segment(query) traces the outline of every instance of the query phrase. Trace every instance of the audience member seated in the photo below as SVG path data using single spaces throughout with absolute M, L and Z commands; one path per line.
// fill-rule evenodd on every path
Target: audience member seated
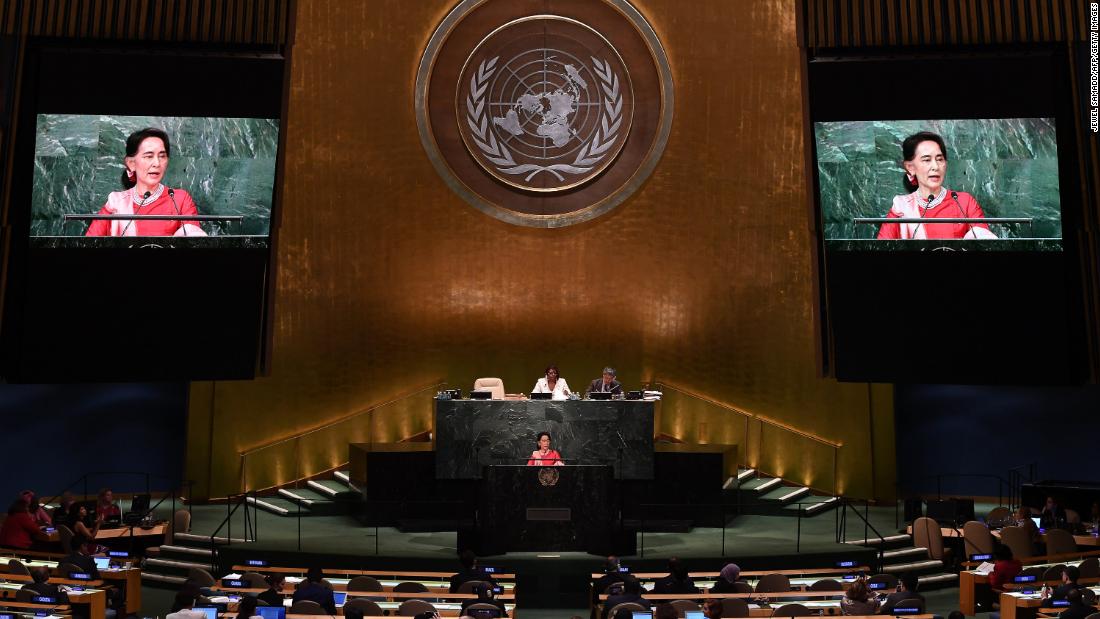
M 865 578 L 860 577 L 850 585 L 840 603 L 841 610 L 843 615 L 851 615 L 855 616 L 872 615 L 877 613 L 879 605 L 879 601 L 872 595 Z
M 596 619 L 596 614 L 600 595 L 608 593 L 608 589 L 611 585 L 623 582 L 623 576 L 619 570 L 620 566 L 620 562 L 618 558 L 614 556 L 608 556 L 603 568 L 604 574 L 593 581 L 592 589 L 591 612 L 591 619 Z
M 75 503 L 75 499 L 73 495 L 70 491 L 65 491 L 61 496 L 58 507 L 55 508 L 53 512 L 53 520 L 58 521 L 64 518 L 68 513 L 73 503 Z
M 293 602 L 305 600 L 316 602 L 330 615 L 336 615 L 335 601 L 333 591 L 323 584 L 323 574 L 321 568 L 315 566 L 308 569 L 305 579 L 300 584 L 293 596 Z
M 47 539 L 38 526 L 29 511 L 29 504 L 24 498 L 20 497 L 9 506 L 7 518 L 0 527 L 0 546 L 24 550 L 35 549 L 45 549 Z
M 258 605 L 258 598 L 246 595 L 242 597 L 238 605 L 237 612 L 237 619 L 249 619 L 258 616 L 258 614 L 256 610 Z
M 916 575 L 912 573 L 905 573 L 900 576 L 900 590 L 889 594 L 882 602 L 878 614 L 882 614 L 889 615 L 893 614 L 894 607 L 898 602 L 909 599 L 915 599 L 920 601 L 923 607 L 925 603 L 924 597 L 917 592 L 918 584 L 918 579 Z
M 695 585 L 686 568 L 678 558 L 674 557 L 669 559 L 668 566 L 670 571 L 669 575 L 656 581 L 653 591 L 656 594 L 687 594 L 698 593 L 701 591 Z
M 34 492 L 30 490 L 25 490 L 20 495 L 28 502 L 29 508 L 29 512 L 39 527 L 47 527 L 52 526 L 52 519 L 45 509 L 40 505 Z
M 449 593 L 456 593 L 461 586 L 466 582 L 475 581 L 493 582 L 491 575 L 483 573 L 478 567 L 476 554 L 469 550 L 465 550 L 460 553 L 459 558 L 462 569 L 450 578 Z
M 257 598 L 270 606 L 282 606 L 284 598 L 282 591 L 285 581 L 285 576 L 278 574 L 274 574 L 264 577 L 268 585 L 268 589 L 258 594 Z
M 59 523 L 68 527 L 75 535 L 79 535 L 89 540 L 95 540 L 98 532 L 104 520 L 104 516 L 98 513 L 96 514 L 93 527 L 89 528 L 86 523 L 88 515 L 87 506 L 83 503 L 72 503 L 69 511 Z
M 651 603 L 642 596 L 643 588 L 640 581 L 632 576 L 624 576 L 623 585 L 623 592 L 618 594 L 610 594 L 604 603 L 602 615 L 602 619 L 608 619 L 609 614 L 612 609 L 619 604 L 624 603 L 637 603 L 647 609 L 651 608 Z
M 1080 589 L 1073 589 L 1067 594 L 1066 599 L 1070 605 L 1058 615 L 1060 619 L 1084 619 L 1098 610 L 1095 607 L 1085 604 L 1083 593 Z
M 658 604 L 655 609 L 654 616 L 655 619 L 678 619 L 678 613 L 676 609 L 672 604 L 666 602 Z
M 88 574 L 94 579 L 99 579 L 99 573 L 94 561 L 93 556 L 95 553 L 95 542 L 82 535 L 74 535 L 71 542 L 72 552 L 59 561 L 59 564 L 71 564 L 80 568 L 83 572 Z
M 111 489 L 107 488 L 99 490 L 96 507 L 96 515 L 98 519 L 101 515 L 104 522 L 121 522 L 121 510 L 118 504 L 113 501 L 113 493 Z
M 1003 544 L 997 544 L 994 549 L 994 568 L 989 575 L 989 580 L 990 588 L 995 592 L 999 593 L 1003 591 L 1005 583 L 1011 583 L 1016 576 L 1022 571 L 1023 567 L 1021 562 L 1015 558 L 1010 547 Z
M 463 601 L 461 608 L 462 615 L 467 615 L 467 609 L 474 604 L 488 604 L 497 607 L 500 611 L 500 617 L 508 617 L 504 603 L 496 599 L 493 590 L 493 583 L 483 582 L 475 587 L 476 599 L 467 599 Z
M 201 612 L 192 610 L 197 598 L 188 591 L 180 591 L 176 595 L 171 607 L 171 611 L 164 619 L 205 619 L 205 614 Z
M 31 569 L 31 575 L 34 582 L 24 585 L 22 589 L 34 591 L 36 595 L 47 596 L 55 599 L 58 604 L 68 604 L 69 600 L 67 594 L 56 585 L 49 583 L 50 573 L 48 568 L 41 566 Z
M 721 599 L 712 598 L 705 600 L 703 607 L 704 615 L 706 619 L 722 619 L 723 604 Z
M 1064 568 L 1062 574 L 1062 584 L 1058 585 L 1043 602 L 1043 606 L 1048 607 L 1053 606 L 1054 601 L 1064 600 L 1068 599 L 1068 594 L 1072 591 L 1078 590 L 1082 588 L 1078 583 L 1080 572 L 1078 566 L 1069 565 Z
M 714 585 L 709 589 L 709 593 L 715 594 L 720 593 L 737 593 L 734 584 L 739 579 L 740 569 L 738 565 L 731 563 L 727 563 L 721 570 L 719 576 L 715 581 Z
M 1044 508 L 1040 515 L 1040 526 L 1045 529 L 1066 528 L 1067 519 L 1065 510 L 1058 504 L 1054 498 L 1048 496 Z

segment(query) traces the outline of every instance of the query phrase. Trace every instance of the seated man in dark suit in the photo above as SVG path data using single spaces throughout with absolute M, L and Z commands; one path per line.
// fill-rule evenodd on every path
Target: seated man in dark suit
M 71 564 L 81 569 L 82 572 L 90 575 L 93 580 L 99 579 L 99 573 L 94 561 L 93 556 L 95 548 L 94 541 L 90 540 L 84 536 L 78 534 L 73 537 L 71 541 L 72 552 L 59 561 L 59 565 Z
M 687 594 L 698 593 L 701 591 L 695 585 L 687 570 L 678 558 L 674 557 L 669 560 L 668 565 L 670 572 L 668 576 L 656 581 L 653 592 L 656 594 Z
M 33 591 L 36 595 L 49 597 L 54 599 L 57 604 L 68 604 L 69 600 L 67 594 L 56 585 L 48 583 L 50 576 L 49 570 L 46 567 L 40 566 L 32 569 L 31 574 L 33 582 L 27 584 L 22 587 L 23 589 Z
M 1059 619 L 1083 619 L 1092 614 L 1097 612 L 1096 607 L 1086 604 L 1084 598 L 1084 592 L 1080 589 L 1074 589 L 1069 591 L 1066 598 L 1069 602 L 1069 606 L 1059 614 Z
M 925 601 L 923 596 L 917 593 L 918 579 L 916 575 L 912 573 L 904 573 L 899 577 L 900 590 L 892 593 L 885 597 L 879 609 L 878 614 L 888 615 L 893 613 L 894 608 L 897 603 L 909 599 L 919 600 L 922 613 L 925 608 Z
M 336 615 L 336 609 L 333 591 L 323 582 L 323 573 L 320 567 L 315 566 L 308 569 L 305 579 L 300 584 L 293 596 L 293 603 L 305 600 L 316 602 L 330 615 Z
M 640 582 L 632 576 L 624 576 L 623 587 L 623 592 L 616 594 L 610 594 L 603 606 L 602 619 L 608 619 L 610 611 L 615 608 L 618 604 L 627 603 L 636 603 L 648 610 L 651 606 L 650 602 L 642 597 L 643 588 Z
M 621 395 L 623 392 L 622 385 L 616 379 L 615 369 L 611 367 L 604 367 L 602 377 L 592 381 L 585 393 L 585 397 L 594 392 L 603 393 L 610 393 L 614 395 Z
M 478 567 L 476 554 L 469 550 L 464 550 L 458 557 L 463 568 L 450 578 L 449 593 L 456 593 L 464 583 L 472 581 L 481 581 L 495 584 L 490 574 L 486 574 Z
M 599 602 L 599 595 L 608 593 L 607 588 L 614 584 L 623 582 L 623 575 L 619 572 L 620 563 L 618 558 L 614 556 L 608 556 L 604 566 L 604 574 L 593 581 L 592 588 L 592 619 L 595 619 L 596 609 Z
M 1078 590 L 1082 588 L 1078 583 L 1080 575 L 1080 571 L 1077 566 L 1069 565 L 1064 568 L 1062 572 L 1062 584 L 1058 585 L 1051 593 L 1049 597 L 1044 600 L 1042 605 L 1045 607 L 1051 607 L 1055 601 L 1068 599 L 1068 595 L 1071 591 Z

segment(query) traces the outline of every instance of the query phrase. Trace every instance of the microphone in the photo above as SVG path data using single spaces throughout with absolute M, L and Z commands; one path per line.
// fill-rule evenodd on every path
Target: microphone
M 181 212 L 177 204 L 174 199 L 174 191 L 172 188 L 168 188 L 168 194 L 173 205 L 175 209 L 177 215 L 181 215 Z M 185 238 L 188 234 L 186 228 L 186 222 L 180 222 Z
M 931 207 L 931 203 L 934 201 L 935 197 L 934 195 L 930 194 L 927 198 L 926 202 L 922 205 L 918 205 L 921 209 L 921 218 L 923 218 L 927 211 Z M 913 239 L 915 239 L 916 235 L 923 223 L 921 221 L 913 231 Z
M 138 211 L 145 205 L 145 201 L 150 197 L 151 193 L 152 192 L 146 191 L 142 197 L 142 199 L 137 208 L 134 214 L 139 214 Z M 120 236 L 125 236 L 126 233 L 135 220 L 131 219 L 123 230 Z
M 951 191 L 950 194 L 952 198 L 955 202 L 959 210 L 962 217 L 966 218 L 968 217 L 965 211 L 958 200 L 958 195 L 956 191 Z M 973 229 L 973 223 L 970 222 L 966 222 L 968 227 L 968 233 L 975 237 Z

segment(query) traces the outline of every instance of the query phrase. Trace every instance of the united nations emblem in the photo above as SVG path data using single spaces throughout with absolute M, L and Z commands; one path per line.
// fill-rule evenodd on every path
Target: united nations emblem
M 627 69 L 612 45 L 597 32 L 574 20 L 547 15 L 519 19 L 499 28 L 477 46 L 461 76 L 458 102 L 461 134 L 470 152 L 483 168 L 502 181 L 525 190 L 549 192 L 565 191 L 594 178 L 615 159 L 629 135 L 634 104 Z M 488 58 L 485 49 L 493 49 L 493 55 Z
M 638 188 L 657 163 L 668 137 L 672 116 L 672 77 L 664 51 L 648 23 L 627 0 L 590 0 L 553 3 L 554 14 L 519 14 L 525 4 L 506 0 L 463 0 L 440 24 L 426 49 L 417 78 L 417 119 L 422 141 L 438 172 L 458 194 L 480 210 L 510 223 L 543 227 L 557 227 L 591 219 L 616 206 Z
M 542 467 L 538 472 L 538 479 L 541 485 L 545 487 L 551 487 L 556 485 L 559 480 L 559 474 L 558 470 L 552 467 Z

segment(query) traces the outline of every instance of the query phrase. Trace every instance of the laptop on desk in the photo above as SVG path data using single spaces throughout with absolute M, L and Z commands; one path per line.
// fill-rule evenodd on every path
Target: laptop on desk
M 110 557 L 94 557 L 93 559 L 96 566 L 97 570 L 108 570 L 110 567 Z
M 594 392 L 596 391 L 588 393 L 588 398 L 592 400 L 609 400 L 612 398 L 612 394 L 609 392 Z
M 286 607 L 282 606 L 257 606 L 256 610 L 258 615 L 264 619 L 286 619 Z

